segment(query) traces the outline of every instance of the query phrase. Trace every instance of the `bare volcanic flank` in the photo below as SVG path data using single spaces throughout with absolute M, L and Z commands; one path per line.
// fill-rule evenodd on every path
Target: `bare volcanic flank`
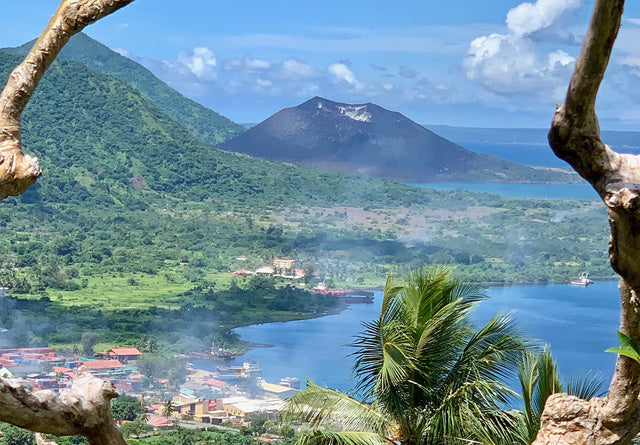
M 426 129 L 399 113 L 390 111 L 371 103 L 354 105 L 334 102 L 320 97 L 315 97 L 298 106 L 283 109 L 241 135 L 222 144 L 222 148 L 268 159 L 291 162 L 326 171 L 333 171 L 393 179 L 405 182 L 423 182 L 443 180 L 488 181 L 503 182 L 564 182 L 572 180 L 570 174 L 561 172 L 533 168 L 470 151 Z

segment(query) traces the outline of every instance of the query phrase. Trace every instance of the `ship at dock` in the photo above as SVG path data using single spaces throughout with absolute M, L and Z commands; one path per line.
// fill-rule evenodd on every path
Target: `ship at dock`
M 367 303 L 365 304 L 373 303 L 374 299 L 374 292 L 365 290 L 341 289 L 328 288 L 325 283 L 321 283 L 311 289 L 312 292 L 334 296 L 345 303 L 349 304 L 358 303 Z
M 591 284 L 594 284 L 594 281 L 588 278 L 588 272 L 587 274 L 586 272 L 581 274 L 581 276 L 575 279 L 570 282 L 571 285 L 578 286 L 586 287 Z

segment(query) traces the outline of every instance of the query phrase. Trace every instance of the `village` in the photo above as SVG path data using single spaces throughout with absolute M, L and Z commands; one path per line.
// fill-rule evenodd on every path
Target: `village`
M 148 383 L 149 377 L 141 373 L 137 365 L 142 354 L 136 347 L 119 347 L 98 353 L 92 358 L 58 355 L 53 348 L 28 348 L 0 349 L 0 377 L 15 379 L 27 388 L 34 390 L 50 390 L 56 392 L 70 387 L 77 372 L 84 368 L 97 377 L 112 381 L 119 393 L 138 398 L 147 412 L 144 418 L 147 424 L 155 430 L 170 429 L 179 425 L 188 424 L 192 427 L 206 427 L 220 425 L 231 427 L 242 427 L 258 417 L 276 420 L 287 399 L 300 390 L 300 382 L 298 378 L 285 377 L 278 384 L 265 382 L 261 377 L 261 366 L 254 362 L 246 362 L 239 366 L 214 366 L 214 362 L 209 363 L 214 370 L 195 369 L 191 363 L 187 363 L 187 378 L 178 388 L 170 388 L 168 379 L 159 379 L 160 389 L 150 389 Z

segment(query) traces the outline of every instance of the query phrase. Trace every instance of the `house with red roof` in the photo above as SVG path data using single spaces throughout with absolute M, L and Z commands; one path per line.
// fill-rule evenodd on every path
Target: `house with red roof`
M 137 348 L 131 347 L 123 347 L 119 348 L 114 348 L 107 351 L 107 354 L 110 359 L 116 359 L 124 363 L 130 361 L 139 359 L 142 354 Z
M 226 382 L 219 380 L 211 378 L 208 379 L 203 382 L 203 383 L 208 386 L 220 388 L 224 387 L 228 384 Z
M 235 271 L 234 270 L 233 275 L 238 276 L 254 275 L 253 274 L 253 272 L 245 269 L 239 269 Z
M 165 429 L 170 428 L 174 426 L 173 420 L 163 417 L 155 415 L 149 415 L 147 423 L 155 429 Z
M 84 361 L 80 363 L 87 367 L 92 373 L 94 372 L 98 373 L 112 371 L 123 368 L 124 365 L 118 360 L 96 360 L 92 361 Z

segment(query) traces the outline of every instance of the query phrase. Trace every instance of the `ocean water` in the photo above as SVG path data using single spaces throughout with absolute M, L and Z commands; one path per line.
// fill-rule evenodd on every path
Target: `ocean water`
M 561 168 L 571 168 L 568 164 L 556 157 L 550 147 L 545 143 L 534 144 L 516 143 L 472 142 L 464 141 L 466 142 L 455 142 L 459 145 L 470 150 L 480 153 L 491 155 L 514 162 L 534 166 L 554 167 Z
M 619 304 L 617 281 L 597 282 L 586 288 L 568 285 L 540 285 L 489 287 L 486 293 L 491 297 L 479 305 L 473 315 L 474 322 L 478 325 L 487 321 L 495 312 L 512 313 L 522 332 L 539 343 L 550 345 L 554 357 L 557 361 L 561 375 L 566 378 L 580 376 L 590 371 L 600 373 L 607 384 L 615 367 L 616 356 L 603 350 L 617 345 L 616 331 L 618 326 Z M 236 330 L 244 340 L 257 343 L 266 343 L 273 346 L 251 349 L 247 355 L 249 359 L 262 363 L 264 380 L 277 383 L 284 376 L 298 377 L 303 381 L 307 377 L 318 383 L 342 390 L 353 390 L 351 347 L 346 346 L 362 329 L 361 322 L 375 319 L 380 312 L 381 292 L 376 292 L 375 303 L 352 305 L 341 313 L 315 319 L 248 326 Z
M 533 166 L 553 167 L 564 168 L 570 168 L 569 164 L 556 157 L 551 149 L 543 138 L 540 143 L 525 143 L 513 142 L 509 143 L 501 142 L 453 141 L 463 147 L 476 152 L 491 155 L 511 161 Z M 637 141 L 633 141 L 635 145 L 612 146 L 613 149 L 621 153 L 640 154 L 640 148 L 636 146 Z
M 599 201 L 600 197 L 598 195 L 588 183 L 564 184 L 553 184 L 489 183 L 455 182 L 434 182 L 432 183 L 409 183 L 408 185 L 439 190 L 452 190 L 461 189 L 479 193 L 489 193 L 511 198 L 563 200 L 561 199 Z

